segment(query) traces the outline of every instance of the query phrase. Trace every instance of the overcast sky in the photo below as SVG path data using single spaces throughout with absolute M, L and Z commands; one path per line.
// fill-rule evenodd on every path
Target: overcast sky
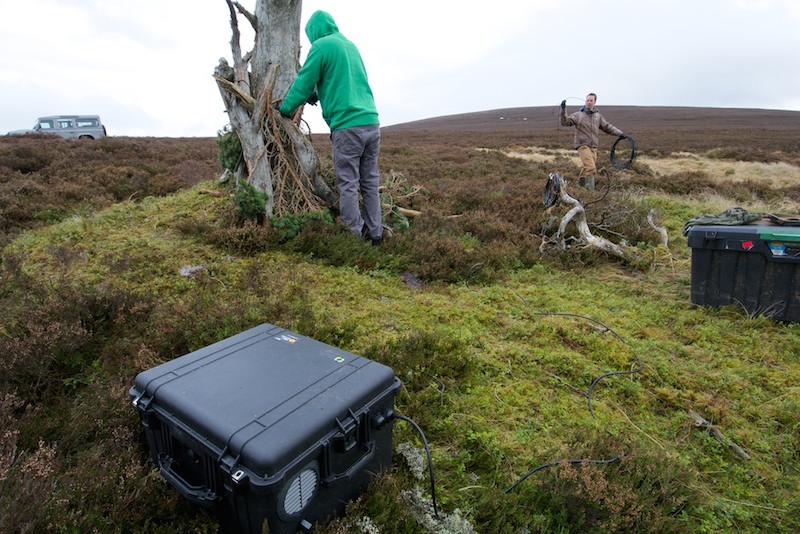
M 800 1 L 790 0 L 304 0 L 301 29 L 312 12 L 320 8 L 334 15 L 341 32 L 361 48 L 383 126 L 444 115 L 513 107 L 558 105 L 563 98 L 578 106 L 587 92 L 598 93 L 598 106 L 609 105 L 725 107 L 800 110 Z M 111 135 L 172 137 L 216 135 L 228 122 L 212 73 L 219 57 L 230 58 L 230 27 L 225 0 L 0 0 L 0 133 L 32 126 L 38 116 L 58 114 L 100 114 Z M 327 132 L 318 109 L 307 107 L 312 132 Z M 310 46 L 303 32 L 301 62 Z M 251 35 L 241 41 L 245 51 L 252 47 Z M 256 0 L 240 0 L 251 11 Z

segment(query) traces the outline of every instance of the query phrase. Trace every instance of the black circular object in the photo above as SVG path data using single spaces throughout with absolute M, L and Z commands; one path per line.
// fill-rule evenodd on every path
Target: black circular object
M 612 166 L 617 169 L 622 170 L 629 168 L 634 162 L 636 155 L 636 146 L 635 141 L 631 136 L 623 135 L 616 140 L 612 146 L 610 155 Z M 617 153 L 618 149 L 622 152 L 625 149 L 629 149 L 629 155 L 626 157 L 619 158 Z M 620 145 L 623 140 L 627 142 L 628 146 Z

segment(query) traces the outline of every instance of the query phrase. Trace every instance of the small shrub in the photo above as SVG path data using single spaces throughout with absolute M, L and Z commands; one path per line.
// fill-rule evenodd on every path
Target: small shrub
M 231 126 L 227 125 L 223 130 L 219 131 L 216 139 L 216 143 L 219 151 L 218 156 L 219 161 L 224 168 L 234 173 L 243 161 L 243 153 L 240 140 L 237 133 L 233 130 Z
M 271 228 L 275 230 L 278 234 L 278 240 L 283 243 L 295 238 L 301 232 L 313 221 L 317 221 L 329 225 L 334 225 L 334 219 L 329 209 L 324 209 L 316 212 L 293 214 L 289 214 L 281 216 L 272 216 L 269 221 Z
M 266 203 L 268 196 L 265 192 L 260 191 L 247 181 L 241 181 L 237 184 L 233 199 L 237 209 L 237 213 L 242 219 L 259 221 L 263 220 Z
M 22 146 L 15 147 L 8 151 L 0 154 L 0 165 L 22 174 L 31 174 L 39 171 L 45 168 L 50 164 L 52 157 L 50 153 L 36 149 L 34 145 Z
M 240 225 L 214 229 L 207 236 L 208 241 L 220 248 L 234 254 L 249 256 L 257 254 L 273 248 L 276 244 L 275 240 L 272 238 L 268 229 L 252 220 L 248 220 Z

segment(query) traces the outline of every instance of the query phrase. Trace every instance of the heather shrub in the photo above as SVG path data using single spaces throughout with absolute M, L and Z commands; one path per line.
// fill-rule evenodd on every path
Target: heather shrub
M 66 283 L 44 286 L 35 283 L 22 271 L 16 258 L 7 255 L 3 260 L 2 279 L 2 303 L 4 307 L 4 335 L 0 337 L 0 368 L 0 388 L 5 391 L 13 391 L 27 403 L 58 395 L 67 386 L 78 384 L 81 377 L 99 361 L 98 348 L 117 332 L 130 332 L 137 320 L 148 313 L 149 306 L 145 298 L 106 286 L 73 286 Z M 57 254 L 71 254 L 62 248 Z M 70 267 L 67 259 L 65 268 Z
M 524 229 L 502 220 L 495 215 L 479 211 L 472 211 L 459 218 L 448 218 L 435 213 L 427 213 L 415 221 L 409 231 L 396 234 L 390 241 L 391 250 L 397 251 L 402 258 L 406 269 L 427 281 L 459 282 L 469 278 L 472 282 L 481 283 L 497 279 L 510 267 L 530 264 L 536 255 L 535 251 L 538 247 L 537 239 Z
M 12 426 L 3 425 L 4 429 L 0 435 L 0 496 L 0 530 L 7 532 L 17 532 L 36 531 L 38 523 L 50 499 L 58 468 L 56 461 L 57 446 L 40 440 L 30 451 L 17 446 L 16 439 L 19 432 Z M 7 397 L 0 402 L 4 404 L 10 401 Z M 7 406 L 0 406 L 0 410 L 4 410 Z
M 584 435 L 572 445 L 569 457 L 554 455 L 552 462 L 562 460 L 599 460 L 620 459 L 609 463 L 571 462 L 564 461 L 535 472 L 513 490 L 515 502 L 521 504 L 525 502 L 536 512 L 515 521 L 525 524 L 535 532 L 555 532 L 566 528 L 583 532 L 685 532 L 682 510 L 690 502 L 696 502 L 700 497 L 691 487 L 694 478 L 685 461 L 639 442 L 635 445 L 622 446 L 618 437 L 606 435 L 594 435 L 590 438 Z
M 19 232 L 61 220 L 73 213 L 99 209 L 116 202 L 130 199 L 139 200 L 148 196 L 163 196 L 218 175 L 220 170 L 214 139 L 144 139 L 117 137 L 107 137 L 87 143 L 78 143 L 50 136 L 0 136 L 0 246 Z
M 784 197 L 781 191 L 773 189 L 769 184 L 752 180 L 747 180 L 743 182 L 721 181 L 717 187 L 717 192 L 722 195 L 732 199 L 739 203 L 745 203 L 749 204 L 760 203 L 766 203 L 776 201 L 781 201 Z
M 5 167 L 11 171 L 18 172 L 24 175 L 33 173 L 41 170 L 47 167 L 52 161 L 52 154 L 48 152 L 37 150 L 38 147 L 30 144 L 20 146 L 0 148 L 0 168 Z M 48 141 L 44 139 L 39 140 L 43 143 Z
M 695 195 L 714 191 L 716 187 L 715 183 L 707 173 L 700 171 L 685 171 L 666 176 L 662 176 L 655 180 L 650 178 L 642 179 L 637 177 L 630 180 L 630 184 L 662 191 L 669 194 L 678 195 Z
M 302 254 L 307 258 L 319 261 L 331 266 L 351 266 L 366 270 L 388 265 L 389 261 L 383 256 L 388 246 L 386 241 L 379 247 L 374 247 L 365 239 L 360 240 L 348 231 L 329 222 L 322 220 L 313 220 L 308 222 L 307 226 L 297 234 L 295 238 L 283 244 L 285 250 Z
M 307 297 L 311 283 L 304 271 L 265 256 L 260 261 L 250 262 L 234 280 L 223 286 L 213 273 L 203 270 L 191 278 L 193 289 L 174 302 L 154 309 L 151 319 L 153 325 L 157 325 L 156 334 L 150 333 L 148 344 L 153 353 L 158 354 L 167 359 L 182 355 L 265 322 L 301 331 L 316 323 L 311 301 Z
M 234 254 L 250 256 L 269 250 L 276 246 L 276 240 L 271 234 L 268 228 L 253 220 L 246 220 L 240 224 L 211 229 L 206 235 L 207 241 L 222 249 Z
M 365 351 L 364 356 L 391 367 L 402 381 L 405 388 L 410 394 L 419 395 L 433 383 L 447 384 L 451 386 L 465 381 L 476 368 L 475 363 L 463 341 L 449 335 L 445 328 L 434 330 L 422 330 L 410 332 L 386 344 L 374 345 Z M 435 418 L 435 409 L 430 405 L 431 412 L 426 415 L 422 409 L 415 417 L 421 418 L 417 423 L 424 424 L 427 418 Z M 422 400 L 420 406 L 426 406 Z

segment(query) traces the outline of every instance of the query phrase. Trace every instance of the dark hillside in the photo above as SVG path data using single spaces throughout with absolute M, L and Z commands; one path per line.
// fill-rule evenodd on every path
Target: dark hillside
M 730 152 L 729 157 L 748 160 L 800 162 L 800 111 L 721 108 L 611 106 L 597 106 L 607 120 L 635 138 L 640 151 L 657 155 L 680 151 L 705 151 L 713 149 Z M 510 140 L 523 145 L 532 145 L 556 148 L 571 148 L 573 129 L 559 126 L 558 106 L 501 109 L 438 117 L 385 127 L 385 137 L 388 141 L 405 140 L 424 143 L 441 141 L 446 138 L 448 143 L 490 147 L 505 144 Z M 604 134 L 601 138 L 601 147 L 609 148 L 615 139 Z M 578 106 L 568 106 L 568 112 L 576 111 Z
M 633 131 L 668 130 L 755 130 L 762 129 L 800 132 L 800 111 L 792 111 L 752 109 L 648 106 L 603 106 L 596 106 L 611 123 L 625 125 L 625 129 Z M 385 132 L 432 130 L 509 131 L 537 132 L 559 128 L 558 106 L 546 107 L 529 107 L 500 109 L 430 118 L 386 127 Z M 578 110 L 578 106 L 568 106 L 567 111 L 571 113 Z

